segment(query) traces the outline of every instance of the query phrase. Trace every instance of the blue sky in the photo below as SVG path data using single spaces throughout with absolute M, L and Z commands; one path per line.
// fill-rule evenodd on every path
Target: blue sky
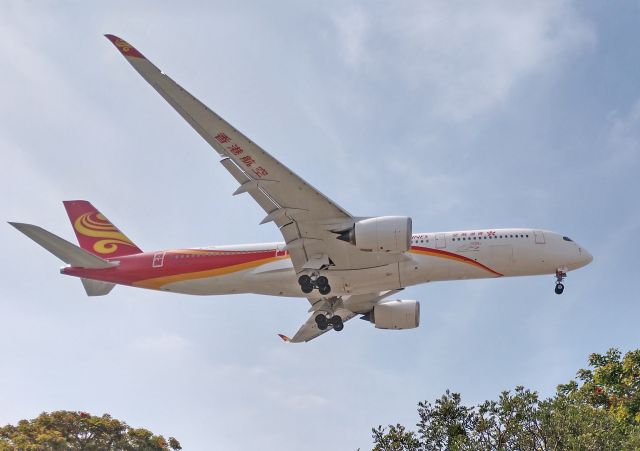
M 553 294 L 553 276 L 431 284 L 406 289 L 404 296 L 422 302 L 421 328 L 409 331 L 379 331 L 363 321 L 352 320 L 341 333 L 330 333 L 306 345 L 284 346 L 275 333 L 293 333 L 306 318 L 307 300 L 242 295 L 200 298 L 117 287 L 107 298 L 87 299 L 79 281 L 56 273 L 61 263 L 7 225 L 0 228 L 2 247 L 0 413 L 1 425 L 60 408 L 110 414 L 131 424 L 178 437 L 185 449 L 324 450 L 320 436 L 329 436 L 339 449 L 368 448 L 371 426 L 392 422 L 415 423 L 417 401 L 434 399 L 447 389 L 463 392 L 463 401 L 474 404 L 521 383 L 547 396 L 585 365 L 588 354 L 616 346 L 624 351 L 638 347 L 638 293 L 640 125 L 639 4 L 587 2 L 316 2 L 111 2 L 106 6 L 83 2 L 1 2 L 0 6 L 0 84 L 1 218 L 38 224 L 73 241 L 62 199 L 88 198 L 143 249 L 281 240 L 274 225 L 257 226 L 264 215 L 248 196 L 231 197 L 237 185 L 218 163 L 216 153 L 151 89 L 102 35 L 111 32 L 129 41 L 178 82 L 348 211 L 360 215 L 409 214 L 416 232 L 498 227 L 540 227 L 568 234 L 595 255 L 593 264 L 569 275 L 563 296 Z

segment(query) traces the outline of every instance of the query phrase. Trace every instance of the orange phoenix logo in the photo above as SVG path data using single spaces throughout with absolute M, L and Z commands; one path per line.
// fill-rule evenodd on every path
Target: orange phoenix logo
M 123 40 L 118 38 L 114 43 L 116 47 L 117 47 L 123 51 L 125 53 L 130 51 L 132 47 L 129 43 Z
M 136 247 L 131 241 L 114 226 L 100 213 L 85 213 L 77 218 L 74 223 L 74 227 L 77 232 L 85 236 L 99 239 L 93 245 L 93 250 L 98 253 L 103 254 L 111 254 L 118 250 L 119 245 L 130 246 Z

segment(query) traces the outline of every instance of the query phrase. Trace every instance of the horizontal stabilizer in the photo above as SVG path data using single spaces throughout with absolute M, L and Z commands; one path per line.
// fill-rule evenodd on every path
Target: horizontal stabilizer
M 68 264 L 77 267 L 96 269 L 107 268 L 117 266 L 117 263 L 107 261 L 69 242 L 38 226 L 22 223 L 10 222 L 8 223 L 63 261 Z
M 81 278 L 83 285 L 88 296 L 102 296 L 108 294 L 112 290 L 115 285 L 114 283 L 107 282 L 89 279 Z

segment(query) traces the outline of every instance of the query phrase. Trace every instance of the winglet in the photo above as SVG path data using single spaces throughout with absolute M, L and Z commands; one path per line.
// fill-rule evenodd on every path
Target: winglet
M 290 343 L 291 341 L 291 340 L 288 336 L 281 334 L 276 334 L 286 343 Z
M 120 51 L 125 57 L 129 57 L 140 58 L 146 59 L 141 53 L 130 44 L 124 40 L 114 35 L 108 34 L 103 35 L 110 40 Z

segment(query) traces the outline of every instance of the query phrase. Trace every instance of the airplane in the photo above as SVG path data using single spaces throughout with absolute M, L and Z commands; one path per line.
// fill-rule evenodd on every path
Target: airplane
M 405 216 L 353 216 L 289 169 L 215 113 L 161 71 L 129 43 L 109 33 L 107 37 L 134 68 L 202 137 L 219 155 L 221 164 L 240 184 L 234 195 L 247 193 L 267 214 L 259 224 L 275 223 L 284 238 L 284 242 L 164 250 L 149 252 L 141 250 L 89 202 L 77 199 L 63 202 L 79 243 L 75 245 L 36 225 L 13 222 L 9 223 L 67 264 L 59 272 L 80 278 L 88 296 L 107 295 L 116 284 L 191 295 L 214 295 L 248 293 L 276 296 L 307 297 L 310 316 L 293 337 L 277 334 L 287 343 L 307 342 L 330 330 L 342 331 L 345 322 L 359 315 L 379 329 L 410 329 L 420 326 L 420 303 L 413 299 L 388 299 L 407 287 L 427 282 L 555 274 L 555 294 L 563 294 L 566 274 L 588 264 L 594 259 L 587 250 L 565 235 L 537 228 L 510 228 L 439 232 L 413 233 L 411 217 Z

